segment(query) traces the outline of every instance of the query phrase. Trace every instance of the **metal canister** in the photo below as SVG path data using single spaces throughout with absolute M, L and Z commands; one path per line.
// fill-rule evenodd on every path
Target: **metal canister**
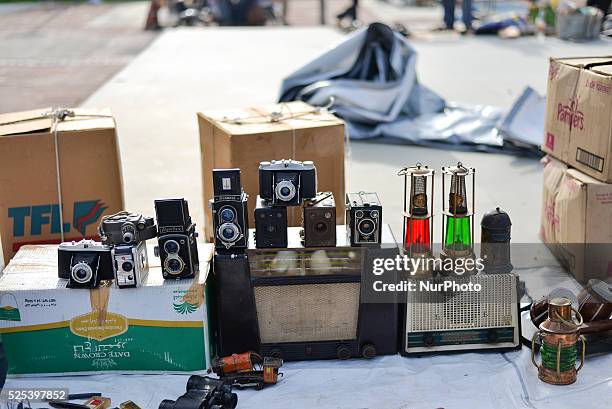
M 562 385 L 573 384 L 576 380 L 578 371 L 583 367 L 586 347 L 584 336 L 579 335 L 579 328 L 584 322 L 579 312 L 572 307 L 571 301 L 567 298 L 555 298 L 548 301 L 548 318 L 540 324 L 539 329 L 532 339 L 532 362 L 538 369 L 538 375 L 541 380 L 549 384 Z M 535 343 L 538 338 L 541 342 L 540 354 L 541 358 L 541 364 L 536 363 L 535 352 Z M 576 369 L 577 349 L 578 340 L 582 342 L 580 366 Z M 575 314 L 576 322 L 572 317 L 572 310 Z

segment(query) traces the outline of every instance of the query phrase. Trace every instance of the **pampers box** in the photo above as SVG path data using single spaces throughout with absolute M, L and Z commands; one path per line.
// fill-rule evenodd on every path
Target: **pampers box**
M 211 353 L 208 287 L 209 262 L 213 252 L 212 245 L 203 244 L 198 247 L 201 262 L 199 275 L 193 279 L 163 280 L 158 259 L 149 247 L 149 274 L 142 287 L 121 289 L 109 282 L 97 289 L 66 289 L 67 280 L 57 278 L 57 245 L 28 245 L 21 248 L 6 268 L 0 280 L 0 329 L 9 364 L 9 375 L 93 373 L 103 371 L 119 373 L 147 372 L 152 373 L 175 373 L 201 371 L 210 366 Z

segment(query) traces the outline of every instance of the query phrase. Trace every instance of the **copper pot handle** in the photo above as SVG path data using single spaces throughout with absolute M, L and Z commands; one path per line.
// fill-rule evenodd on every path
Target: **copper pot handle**
M 539 365 L 536 361 L 535 353 L 535 342 L 537 338 L 540 338 L 540 333 L 539 331 L 535 333 L 534 334 L 532 338 L 531 351 L 531 360 L 534 366 L 539 369 Z
M 583 325 L 584 321 L 582 316 L 579 311 L 572 306 L 571 309 L 575 314 L 577 321 L 574 321 L 573 319 L 569 321 L 564 319 L 558 312 L 556 312 L 557 318 L 564 323 L 570 325 L 574 325 L 579 327 Z
M 582 343 L 581 359 L 579 367 L 576 370 L 577 372 L 581 370 L 584 364 L 586 352 L 586 340 L 584 336 L 582 335 L 581 334 L 579 338 Z

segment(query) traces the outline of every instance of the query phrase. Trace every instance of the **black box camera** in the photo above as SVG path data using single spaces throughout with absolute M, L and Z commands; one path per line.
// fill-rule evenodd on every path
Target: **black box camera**
M 255 212 L 255 244 L 257 248 L 286 248 L 288 243 L 287 234 L 287 208 L 283 206 L 273 206 L 258 195 Z
M 65 242 L 60 244 L 58 248 L 58 277 L 64 279 L 68 279 L 67 288 L 94 288 L 98 287 L 101 281 L 114 279 L 113 261 L 111 255 L 111 247 L 92 240 L 82 240 L 78 242 Z
M 347 233 L 351 246 L 374 245 L 378 245 L 381 243 L 382 221 L 382 208 L 379 198 L 375 192 L 360 192 L 356 193 L 346 193 L 346 213 Z
M 297 206 L 302 204 L 304 199 L 308 199 L 312 198 L 316 195 L 317 187 L 317 180 L 315 164 L 311 161 L 303 161 L 283 160 L 274 160 L 270 162 L 261 162 L 259 168 L 259 189 L 261 198 L 265 200 L 270 201 L 273 206 Z
M 302 218 L 303 236 L 303 243 L 305 247 L 331 247 L 336 246 L 336 208 L 333 193 L 329 192 L 321 192 L 313 199 L 306 200 L 304 203 Z
M 154 200 L 158 227 L 158 244 L 155 248 L 156 255 L 161 258 L 163 278 L 168 279 L 190 278 L 194 277 L 199 268 L 199 261 L 196 238 L 195 226 L 189 214 L 188 203 L 184 198 L 172 199 Z

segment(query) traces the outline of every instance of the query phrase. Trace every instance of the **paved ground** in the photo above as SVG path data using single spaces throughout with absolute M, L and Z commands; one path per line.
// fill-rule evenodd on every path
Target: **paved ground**
M 147 5 L 143 1 L 134 3 L 93 5 L 89 4 L 52 3 L 34 4 L 29 3 L 0 5 L 0 96 L 0 113 L 49 106 L 76 106 L 140 53 L 157 34 L 141 31 Z
M 158 33 L 144 32 L 142 28 L 148 8 L 148 1 L 115 2 L 97 5 L 85 3 L 51 2 L 0 4 L 0 95 L 10 96 L 0 99 L 0 112 L 8 112 L 45 106 L 73 106 L 79 104 L 146 48 Z M 402 0 L 362 0 L 358 17 L 366 24 L 376 21 L 383 21 L 390 24 L 401 23 L 425 39 L 434 37 L 426 32 L 441 22 L 441 7 L 407 7 Z M 317 26 L 320 22 L 319 0 L 288 0 L 287 21 L 293 26 Z M 350 0 L 326 0 L 326 17 L 328 25 L 334 26 L 335 16 L 350 4 Z M 165 8 L 160 14 L 161 23 L 171 23 Z

